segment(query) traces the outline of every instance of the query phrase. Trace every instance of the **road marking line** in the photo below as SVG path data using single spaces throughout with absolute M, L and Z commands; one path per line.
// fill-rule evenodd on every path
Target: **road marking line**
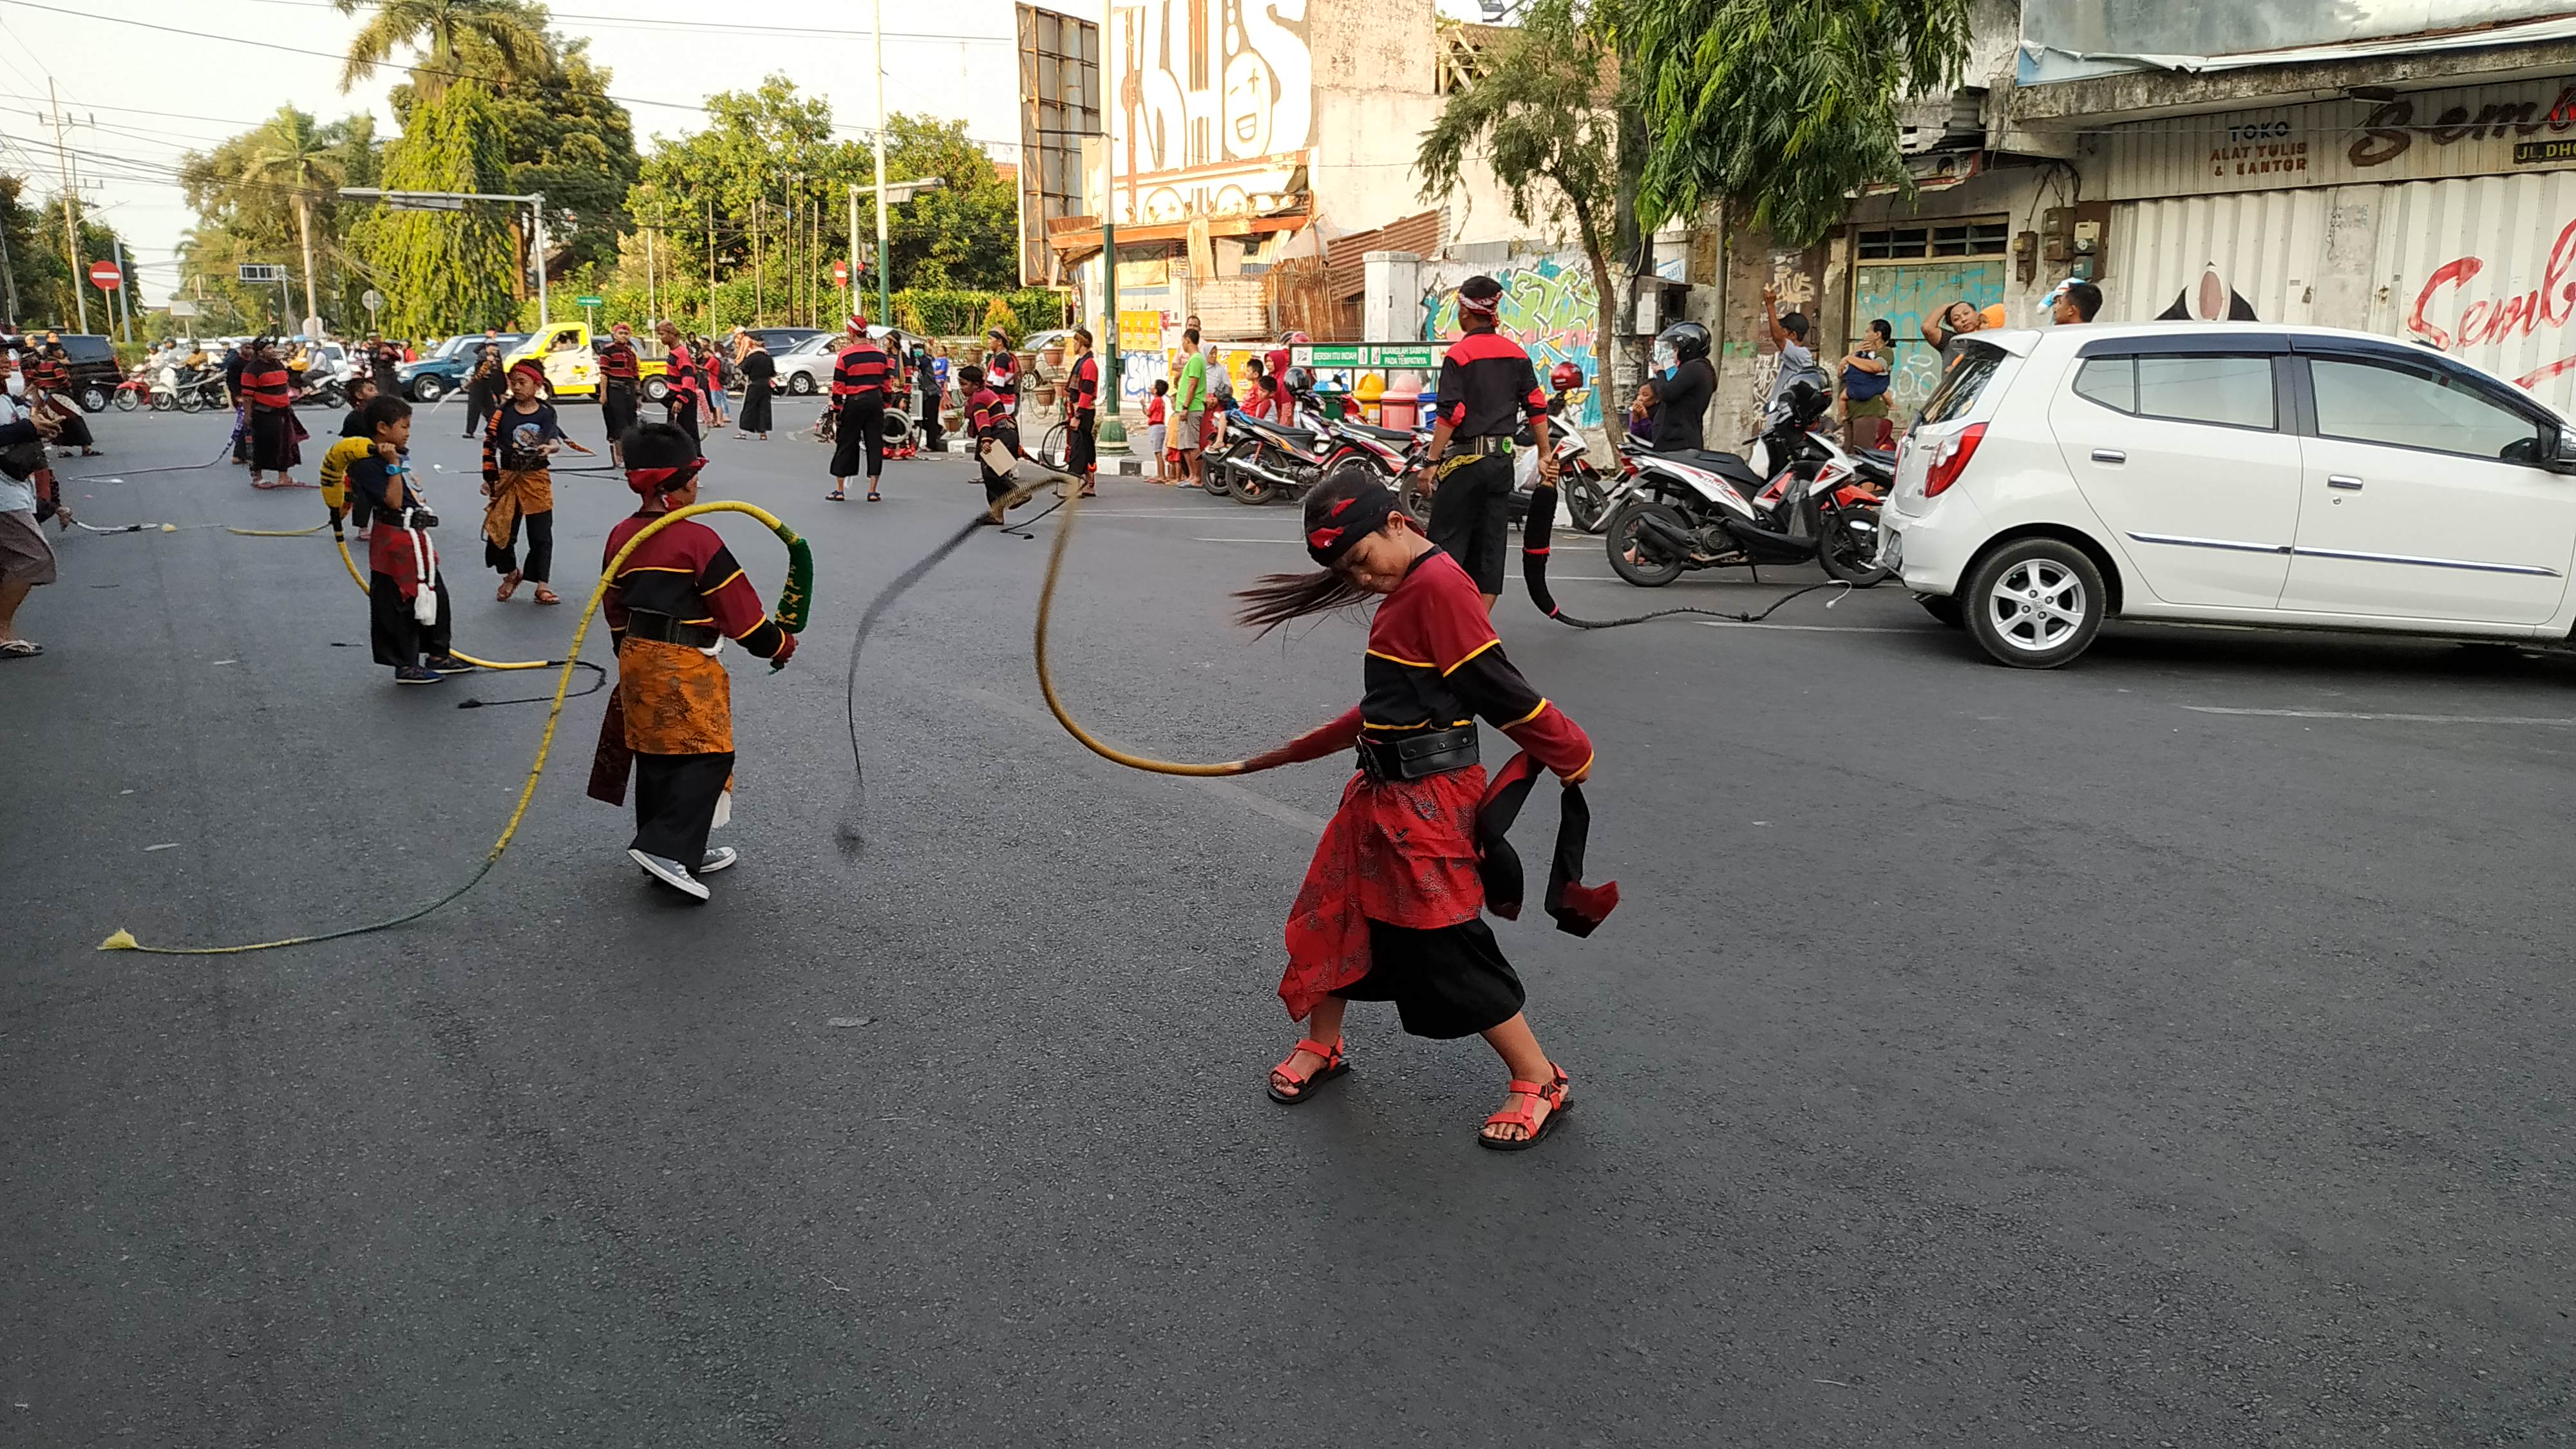
M 2408 723 L 2562 727 L 2576 726 L 2576 717 L 2548 717 L 2448 715 L 2419 713 L 2247 708 L 2185 705 L 2185 710 L 2213 715 Z

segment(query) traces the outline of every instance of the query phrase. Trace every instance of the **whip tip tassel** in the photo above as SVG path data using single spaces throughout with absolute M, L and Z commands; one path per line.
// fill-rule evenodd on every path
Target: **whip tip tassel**
M 140 950 L 140 944 L 130 931 L 120 928 L 112 933 L 102 941 L 96 949 L 101 951 L 120 950 Z

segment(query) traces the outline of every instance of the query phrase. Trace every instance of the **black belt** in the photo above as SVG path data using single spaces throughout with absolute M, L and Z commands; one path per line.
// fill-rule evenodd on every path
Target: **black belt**
M 612 376 L 603 378 L 604 385 L 609 388 L 633 390 L 637 385 L 639 379 Z
M 1447 448 L 1450 453 L 1480 456 L 1508 456 L 1513 448 L 1513 441 L 1510 435 L 1491 435 L 1482 437 L 1468 438 L 1451 437 Z
M 625 633 L 630 637 L 652 640 L 703 650 L 715 645 L 722 636 L 718 630 L 709 626 L 681 622 L 666 614 L 642 610 L 630 610 Z
M 1477 729 L 1472 724 L 1439 729 L 1411 732 L 1388 738 L 1364 735 L 1359 743 L 1357 768 L 1375 779 L 1411 780 L 1467 768 L 1479 763 L 1479 741 Z

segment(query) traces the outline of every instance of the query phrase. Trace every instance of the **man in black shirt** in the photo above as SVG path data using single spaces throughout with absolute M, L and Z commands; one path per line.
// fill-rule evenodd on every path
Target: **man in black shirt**
M 223 371 L 228 397 L 236 408 L 236 425 L 233 437 L 233 462 L 237 465 L 247 465 L 250 454 L 250 442 L 242 380 L 249 361 L 247 344 L 228 348 L 223 365 Z
M 1425 464 L 1438 481 L 1426 534 L 1471 575 L 1489 614 L 1502 589 L 1513 473 L 1509 450 L 1523 415 L 1532 427 L 1542 481 L 1552 486 L 1556 467 L 1549 440 L 1547 404 L 1526 351 L 1495 331 L 1502 287 L 1493 277 L 1478 275 L 1460 284 L 1457 310 L 1464 335 L 1449 348 L 1443 363 L 1438 395 L 1441 405 Z

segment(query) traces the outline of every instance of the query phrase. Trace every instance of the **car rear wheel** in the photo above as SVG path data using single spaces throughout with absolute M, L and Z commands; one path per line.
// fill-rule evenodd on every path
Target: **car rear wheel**
M 76 395 L 77 402 L 86 413 L 97 414 L 105 411 L 110 405 L 110 393 L 104 388 L 94 383 L 84 385 Z
M 816 380 L 809 374 L 800 372 L 791 374 L 786 389 L 793 396 L 808 396 L 816 391 Z
M 413 401 L 426 404 L 437 402 L 448 390 L 447 381 L 437 373 L 425 373 L 415 377 L 411 388 Z
M 2052 538 L 2017 539 L 1996 549 L 1974 571 L 1960 598 L 1973 637 L 1998 662 L 2022 669 L 2059 667 L 2083 653 L 2096 636 L 2105 612 L 2107 593 L 2100 572 L 2090 557 L 2070 544 Z

